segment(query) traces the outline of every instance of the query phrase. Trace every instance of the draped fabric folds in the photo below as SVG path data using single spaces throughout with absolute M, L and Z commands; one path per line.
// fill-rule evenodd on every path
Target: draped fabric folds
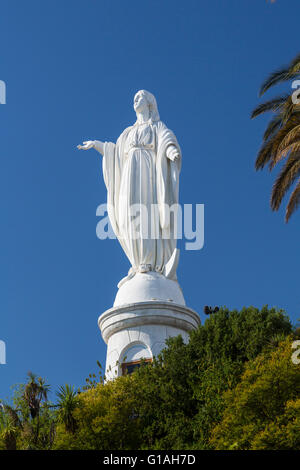
M 107 205 L 109 218 L 113 229 L 132 266 L 130 274 L 152 270 L 165 274 L 166 266 L 174 256 L 176 249 L 176 205 L 178 204 L 179 176 L 181 165 L 181 151 L 174 133 L 161 121 L 149 121 L 142 124 L 136 124 L 124 130 L 115 144 L 108 142 L 104 144 L 103 167 L 103 174 L 107 192 Z M 167 158 L 167 150 L 170 145 L 175 146 L 179 152 L 180 157 L 174 162 Z M 176 278 L 173 269 L 171 277 Z M 170 214 L 169 208 L 173 209 Z

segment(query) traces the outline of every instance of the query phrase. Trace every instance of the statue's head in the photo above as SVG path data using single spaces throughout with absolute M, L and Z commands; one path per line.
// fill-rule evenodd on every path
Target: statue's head
M 135 94 L 134 101 L 134 109 L 136 113 L 139 112 L 143 112 L 146 107 L 148 107 L 150 116 L 150 119 L 152 119 L 152 121 L 156 121 L 160 120 L 159 111 L 158 113 L 157 103 L 155 98 L 154 95 L 149 92 L 145 90 L 140 90 Z

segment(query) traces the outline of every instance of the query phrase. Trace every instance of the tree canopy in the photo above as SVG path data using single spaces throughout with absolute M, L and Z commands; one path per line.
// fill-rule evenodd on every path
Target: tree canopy
M 29 381 L 18 389 L 12 405 L 3 404 L 0 414 L 0 449 L 18 448 L 125 450 L 150 449 L 168 450 L 175 449 L 300 449 L 299 432 L 300 365 L 293 364 L 291 345 L 297 334 L 284 312 L 267 306 L 260 310 L 252 307 L 232 311 L 222 308 L 210 316 L 205 323 L 192 333 L 187 345 L 180 336 L 169 339 L 166 347 L 152 363 L 146 363 L 131 374 L 105 383 L 100 370 L 98 380 L 95 374 L 90 374 L 84 387 L 77 391 L 69 385 L 61 386 L 57 393 L 58 403 L 51 404 L 48 400 L 48 388 L 41 379 L 30 376 Z M 41 398 L 32 415 L 32 396 Z

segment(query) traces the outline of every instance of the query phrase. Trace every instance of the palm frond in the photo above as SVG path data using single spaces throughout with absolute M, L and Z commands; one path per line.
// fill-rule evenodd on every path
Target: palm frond
M 285 126 L 279 129 L 278 132 L 273 135 L 265 142 L 263 144 L 258 154 L 255 165 L 256 170 L 263 169 L 265 165 L 273 159 L 276 155 L 278 151 L 279 146 L 287 134 L 294 126 L 293 122 L 290 121 L 285 124 Z
M 274 135 L 272 151 L 272 156 L 269 161 L 270 161 L 269 166 L 270 171 L 283 159 L 290 153 L 297 153 L 299 140 L 296 136 L 287 146 L 286 142 L 288 141 L 287 135 L 288 137 L 290 134 L 300 122 L 300 115 L 292 115 L 286 124 L 276 135 L 277 139 Z M 281 140 L 278 146 L 278 142 L 281 138 Z
M 290 95 L 290 96 L 283 105 L 280 114 L 282 121 L 282 125 L 284 125 L 292 116 L 295 120 L 299 114 L 300 107 L 299 106 L 294 104 L 292 99 L 292 95 Z
M 300 173 L 300 153 L 296 154 L 291 154 L 285 164 L 275 182 L 273 186 L 271 197 L 271 206 L 273 210 L 278 210 L 281 204 L 282 200 L 286 193 Z
M 288 222 L 292 214 L 300 205 L 300 179 L 299 179 L 296 187 L 292 193 L 289 200 L 286 211 L 285 220 L 287 222 Z
M 270 139 L 262 145 L 260 149 L 256 160 L 255 165 L 256 170 L 263 169 L 266 164 L 268 163 L 272 156 L 272 143 L 273 139 Z
M 277 152 L 276 156 L 271 161 L 269 166 L 271 171 L 274 168 L 278 163 L 289 155 L 296 154 L 298 154 L 300 150 L 300 142 L 299 140 Z
M 67 384 L 64 386 L 60 386 L 56 394 L 59 399 L 58 404 L 58 417 L 60 421 L 64 423 L 66 431 L 69 432 L 74 433 L 77 427 L 76 419 L 75 419 L 73 414 L 75 409 L 79 406 L 79 401 L 76 392 L 73 387 Z
M 281 143 L 278 148 L 278 150 L 279 152 L 294 143 L 300 141 L 300 118 L 299 120 L 299 124 L 292 128 L 288 133 L 283 139 Z
M 278 210 L 284 197 L 300 174 L 300 104 L 299 102 L 300 94 L 297 89 L 297 100 L 293 99 L 296 97 L 295 92 L 278 96 L 263 103 L 256 107 L 253 111 L 251 117 L 254 118 L 266 112 L 273 112 L 274 114 L 267 127 L 264 133 L 262 145 L 257 156 L 255 164 L 256 170 L 263 169 L 267 163 L 271 172 L 278 163 L 285 159 L 286 160 L 273 186 L 270 203 L 273 210 Z M 269 75 L 263 83 L 260 90 L 260 97 L 272 87 L 277 84 L 292 80 L 300 77 L 300 54 L 298 54 L 288 65 L 277 70 Z M 299 178 L 297 186 L 291 196 L 287 206 L 285 220 L 288 221 L 292 213 L 300 204 L 300 180 Z
M 282 121 L 280 117 L 280 115 L 276 115 L 269 123 L 264 133 L 263 137 L 263 141 L 267 141 L 269 139 L 280 129 Z
M 10 406 L 6 404 L 4 406 L 5 413 L 6 412 L 9 417 L 11 421 L 13 426 L 15 427 L 19 426 L 22 427 L 22 424 L 20 419 L 16 410 Z
M 300 70 L 300 54 L 298 54 L 290 63 L 289 68 L 291 73 L 298 73 Z
M 300 53 L 292 60 L 288 66 L 283 67 L 272 73 L 266 79 L 261 86 L 259 95 L 261 96 L 273 86 L 282 82 L 295 79 L 295 78 L 299 77 L 300 67 Z
M 298 54 L 290 63 L 289 65 L 282 68 L 270 74 L 269 76 L 263 83 L 260 90 L 260 97 L 268 90 L 273 86 L 279 83 L 297 78 L 300 72 L 300 54 Z
M 253 111 L 251 115 L 252 119 L 266 112 L 276 112 L 281 109 L 283 105 L 289 97 L 289 96 L 290 95 L 287 94 L 280 96 L 273 99 L 260 104 Z
M 283 68 L 271 73 L 263 83 L 261 87 L 259 92 L 259 96 L 261 96 L 273 86 L 281 82 L 286 81 L 290 79 L 290 75 L 289 68 L 285 67 Z

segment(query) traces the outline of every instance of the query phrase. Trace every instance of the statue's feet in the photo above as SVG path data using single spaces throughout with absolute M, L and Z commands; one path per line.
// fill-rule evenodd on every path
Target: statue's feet
M 152 268 L 151 264 L 141 264 L 140 266 L 139 264 L 138 272 L 143 273 L 144 273 L 148 272 L 152 270 Z
M 163 270 L 164 268 L 160 266 L 155 266 L 155 272 L 160 273 L 158 274 L 163 274 Z

